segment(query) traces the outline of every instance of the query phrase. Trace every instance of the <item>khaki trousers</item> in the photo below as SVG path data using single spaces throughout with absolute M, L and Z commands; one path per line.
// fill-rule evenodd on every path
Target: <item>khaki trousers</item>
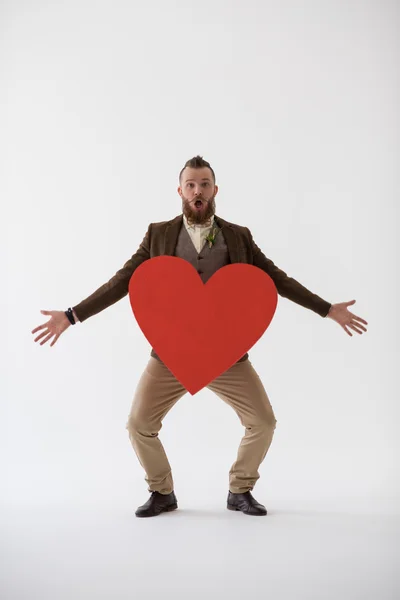
M 267 394 L 259 377 L 248 358 L 242 362 L 238 362 L 206 386 L 234 409 L 245 429 L 245 433 L 239 446 L 237 457 L 229 472 L 229 490 L 234 493 L 243 493 L 252 489 L 260 476 L 258 470 L 270 446 L 277 422 Z M 131 443 L 146 474 L 145 478 L 149 492 L 156 491 L 167 495 L 175 489 L 170 465 L 158 434 L 162 426 L 162 420 L 174 405 L 187 391 L 166 366 L 156 358 L 151 357 L 138 383 L 126 426 Z

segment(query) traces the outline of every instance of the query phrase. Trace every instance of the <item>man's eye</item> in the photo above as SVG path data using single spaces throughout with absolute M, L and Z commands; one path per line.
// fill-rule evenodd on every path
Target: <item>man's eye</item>
M 204 182 L 203 185 L 208 186 L 209 184 L 209 182 Z

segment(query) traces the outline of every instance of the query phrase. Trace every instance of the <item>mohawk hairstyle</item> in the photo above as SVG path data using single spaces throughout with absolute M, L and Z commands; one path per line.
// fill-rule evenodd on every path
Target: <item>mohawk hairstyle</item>
M 181 181 L 181 177 L 185 168 L 189 167 L 190 168 L 201 169 L 199 168 L 207 167 L 211 170 L 214 181 L 214 185 L 216 181 L 215 173 L 211 166 L 209 162 L 205 161 L 202 156 L 197 155 L 186 162 L 179 175 L 179 181 Z

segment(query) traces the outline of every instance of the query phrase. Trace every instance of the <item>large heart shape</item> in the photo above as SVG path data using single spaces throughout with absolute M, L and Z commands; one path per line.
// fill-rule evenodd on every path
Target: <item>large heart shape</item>
M 229 264 L 220 269 L 204 284 L 196 270 L 189 262 L 179 257 L 159 256 L 144 261 L 134 272 L 129 283 L 129 298 L 134 315 L 141 330 L 162 361 L 192 396 L 229 368 L 247 352 L 260 338 L 271 322 L 277 306 L 278 296 L 274 282 L 266 273 L 257 267 L 242 263 Z

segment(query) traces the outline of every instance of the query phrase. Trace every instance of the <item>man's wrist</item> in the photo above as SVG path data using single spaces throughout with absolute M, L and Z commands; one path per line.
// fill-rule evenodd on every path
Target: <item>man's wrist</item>
M 80 321 L 79 320 L 73 308 L 69 307 L 64 313 L 66 316 L 70 324 L 73 325 Z

